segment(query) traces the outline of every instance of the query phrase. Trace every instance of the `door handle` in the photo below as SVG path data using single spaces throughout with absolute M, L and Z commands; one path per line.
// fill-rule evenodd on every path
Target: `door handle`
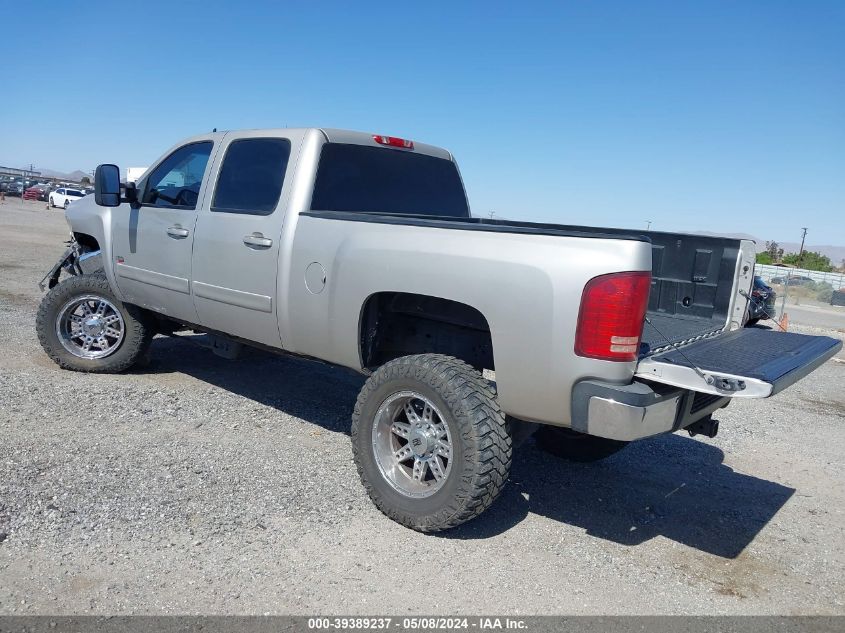
M 247 247 L 258 249 L 264 249 L 272 246 L 272 239 L 264 237 L 261 233 L 254 233 L 244 237 L 243 242 Z
M 166 230 L 167 234 L 172 238 L 177 239 L 184 239 L 189 235 L 189 231 L 177 226 L 172 227 L 168 227 Z

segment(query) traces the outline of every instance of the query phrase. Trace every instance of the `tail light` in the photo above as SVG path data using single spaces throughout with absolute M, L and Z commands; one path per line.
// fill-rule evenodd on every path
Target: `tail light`
M 414 145 L 413 141 L 391 136 L 374 135 L 373 140 L 380 144 L 388 146 L 412 150 L 414 149 Z
M 588 282 L 583 290 L 575 340 L 575 353 L 580 356 L 613 361 L 632 361 L 637 359 L 651 283 L 651 272 L 622 272 L 595 277 Z

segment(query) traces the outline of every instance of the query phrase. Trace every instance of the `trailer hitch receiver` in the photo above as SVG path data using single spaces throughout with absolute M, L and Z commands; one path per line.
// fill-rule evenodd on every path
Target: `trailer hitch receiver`
M 710 438 L 714 438 L 718 434 L 719 424 L 718 420 L 713 420 L 712 415 L 710 415 L 695 422 L 687 427 L 686 428 L 690 436 L 704 435 Z

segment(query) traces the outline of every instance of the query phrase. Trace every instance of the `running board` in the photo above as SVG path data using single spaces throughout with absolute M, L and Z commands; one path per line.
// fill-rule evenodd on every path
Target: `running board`
M 744 328 L 712 338 L 705 339 L 643 359 L 637 366 L 636 376 L 651 381 L 725 397 L 740 398 L 766 398 L 790 386 L 816 369 L 842 349 L 842 342 L 829 337 L 805 335 L 754 328 Z

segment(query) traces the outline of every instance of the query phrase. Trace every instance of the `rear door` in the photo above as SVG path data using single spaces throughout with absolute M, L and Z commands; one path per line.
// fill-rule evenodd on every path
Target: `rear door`
M 208 328 L 274 347 L 282 347 L 277 318 L 278 309 L 276 293 L 280 242 L 286 206 L 291 186 L 291 176 L 302 139 L 301 132 L 280 130 L 239 133 L 225 139 L 212 170 L 213 183 L 197 219 L 197 238 L 194 244 L 192 293 L 200 324 Z

